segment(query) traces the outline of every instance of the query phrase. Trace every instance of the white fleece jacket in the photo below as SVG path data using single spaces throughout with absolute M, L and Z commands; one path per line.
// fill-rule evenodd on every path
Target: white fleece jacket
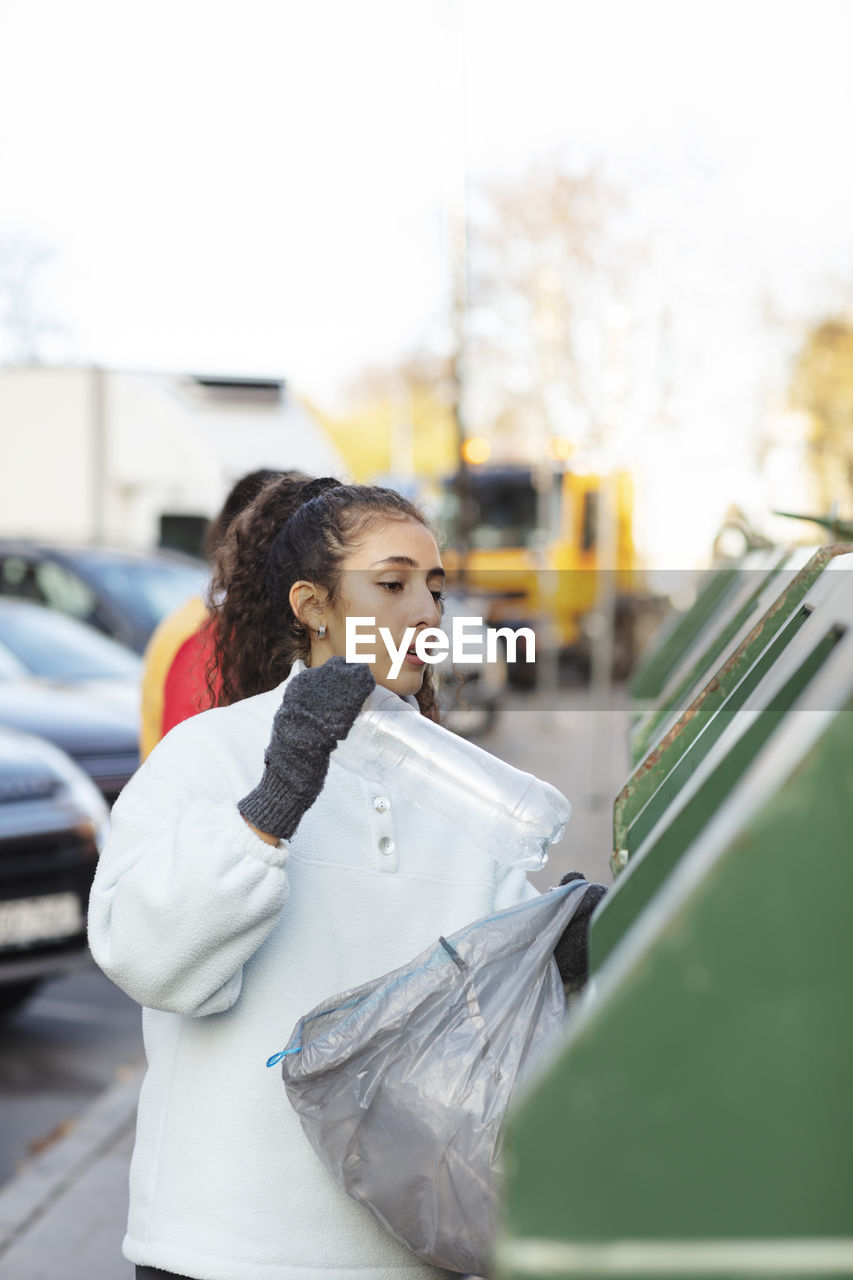
M 488 850 L 458 835 L 452 812 L 439 819 L 404 806 L 391 776 L 381 790 L 331 760 L 325 787 L 288 844 L 267 845 L 243 822 L 235 802 L 257 785 L 281 687 L 226 708 L 211 710 L 176 726 L 152 753 L 113 806 L 112 831 L 95 876 L 89 908 L 89 942 L 96 961 L 114 982 L 144 1006 L 143 1027 L 148 1067 L 141 1092 L 130 1180 L 131 1204 L 124 1253 L 129 1260 L 204 1280 L 410 1280 L 444 1275 L 411 1254 L 338 1188 L 311 1149 L 286 1096 L 278 1068 L 266 1069 L 266 1059 L 285 1045 L 298 1018 L 325 997 L 370 980 L 406 962 L 438 937 L 534 893 L 523 872 L 497 865 Z

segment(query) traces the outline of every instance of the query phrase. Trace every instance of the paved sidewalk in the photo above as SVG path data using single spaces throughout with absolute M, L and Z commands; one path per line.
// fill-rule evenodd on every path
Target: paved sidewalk
M 0 1280 L 132 1280 L 135 1268 L 120 1255 L 127 1217 L 127 1180 L 135 1125 L 136 1105 L 143 1068 L 107 1089 L 76 1122 L 69 1135 L 31 1161 L 0 1192 Z

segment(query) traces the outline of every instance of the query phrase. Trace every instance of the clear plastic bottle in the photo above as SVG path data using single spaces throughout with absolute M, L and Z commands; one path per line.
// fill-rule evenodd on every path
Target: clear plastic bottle
M 491 848 L 497 861 L 535 871 L 545 866 L 551 845 L 561 840 L 573 806 L 555 787 L 509 765 L 422 716 L 417 709 L 390 690 L 378 685 L 371 693 L 345 740 L 336 747 L 332 760 L 380 786 L 391 774 L 412 806 L 448 815 L 468 837 Z

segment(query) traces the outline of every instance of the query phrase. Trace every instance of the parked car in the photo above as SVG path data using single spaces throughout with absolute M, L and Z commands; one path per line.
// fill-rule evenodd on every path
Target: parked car
M 138 765 L 140 659 L 132 651 L 82 623 L 29 601 L 0 598 L 0 724 L 48 739 L 71 756 L 91 777 L 107 801 L 112 802 Z
M 42 740 L 7 729 L 0 729 L 0 1016 L 27 999 L 45 979 L 91 964 L 86 939 L 86 914 L 91 882 L 109 824 L 107 806 L 90 779 L 62 751 Z
M 52 543 L 17 540 L 0 540 L 0 595 L 31 600 L 83 621 L 141 654 L 158 621 L 191 596 L 205 592 L 210 570 L 203 562 L 176 552 L 162 551 L 142 552 L 94 547 L 69 547 Z

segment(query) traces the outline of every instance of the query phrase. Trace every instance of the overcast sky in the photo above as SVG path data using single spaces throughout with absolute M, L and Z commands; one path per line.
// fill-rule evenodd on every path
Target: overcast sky
M 124 365 L 284 373 L 320 399 L 366 360 L 386 360 L 415 344 L 440 341 L 447 290 L 445 214 L 455 195 L 463 145 L 472 179 L 494 172 L 520 176 L 534 163 L 602 164 L 629 188 L 638 217 L 672 247 L 678 275 L 689 260 L 701 294 L 709 279 L 771 286 L 798 307 L 817 304 L 833 275 L 851 275 L 853 171 L 848 161 L 853 88 L 849 68 L 853 7 L 847 0 L 412 0 L 241 0 L 151 0 L 142 7 L 108 0 L 0 0 L 0 233 L 25 232 L 57 251 L 43 281 L 46 303 L 68 331 L 57 352 Z M 739 286 L 727 305 L 741 306 Z
M 54 250 L 40 281 L 42 310 L 62 326 L 45 354 L 135 368 L 286 376 L 295 387 L 329 408 L 359 368 L 447 342 L 448 216 L 460 207 L 463 173 L 471 185 L 496 176 L 520 182 L 533 167 L 599 168 L 626 193 L 630 226 L 653 249 L 653 266 L 632 315 L 629 390 L 647 388 L 627 409 L 613 455 L 647 474 L 646 536 L 671 547 L 674 520 L 691 555 L 702 555 L 729 500 L 767 508 L 787 502 L 761 488 L 753 442 L 783 405 L 791 358 L 805 322 L 853 298 L 853 167 L 849 162 L 853 101 L 853 0 L 276 0 L 148 0 L 144 6 L 103 0 L 0 0 L 0 244 L 22 236 Z M 661 428 L 649 389 L 666 382 L 675 427 Z M 794 452 L 784 466 L 794 480 L 802 468 Z M 784 322 L 767 325 L 768 302 Z M 666 343 L 657 342 L 667 312 Z

